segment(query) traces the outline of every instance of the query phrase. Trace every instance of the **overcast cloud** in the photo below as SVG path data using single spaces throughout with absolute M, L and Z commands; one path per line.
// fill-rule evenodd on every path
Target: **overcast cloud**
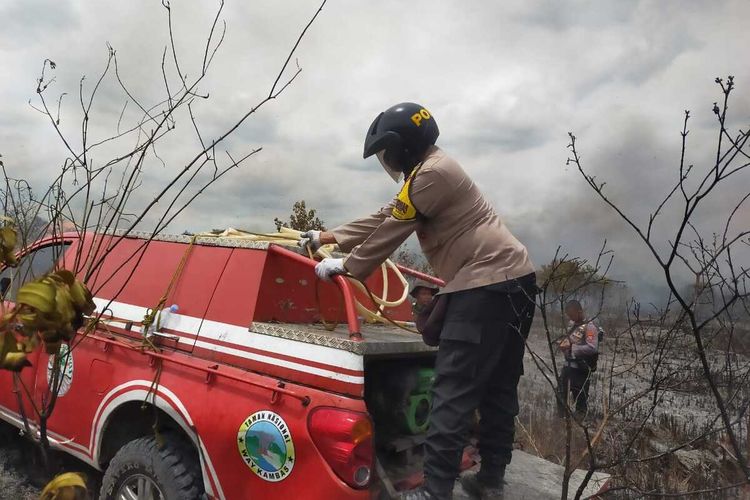
M 592 259 L 606 238 L 617 256 L 613 273 L 647 295 L 655 283 L 645 250 L 603 204 L 594 199 L 575 169 L 565 166 L 568 130 L 576 133 L 587 169 L 608 183 L 608 192 L 642 221 L 676 177 L 683 109 L 692 109 L 690 161 L 705 166 L 711 157 L 714 117 L 710 107 L 719 97 L 713 78 L 734 74 L 738 85 L 732 108 L 737 127 L 750 123 L 750 68 L 748 61 L 750 3 L 745 0 L 710 1 L 586 1 L 524 0 L 505 2 L 350 2 L 330 0 L 295 55 L 304 71 L 286 92 L 239 128 L 227 145 L 236 156 L 262 145 L 263 151 L 208 192 L 170 226 L 172 233 L 229 226 L 268 231 L 275 216 L 286 216 L 294 200 L 305 199 L 331 227 L 370 212 L 389 200 L 397 189 L 373 159 L 361 160 L 363 135 L 378 111 L 403 100 L 420 102 L 430 109 L 441 127 L 440 145 L 464 165 L 541 266 L 561 244 L 567 253 Z M 29 177 L 35 186 L 44 188 L 67 156 L 48 121 L 28 105 L 44 58 L 56 61 L 54 93 L 68 92 L 61 111 L 62 127 L 73 135 L 80 128 L 75 100 L 81 75 L 90 86 L 106 62 L 107 41 L 117 50 L 120 72 L 143 101 L 155 103 L 165 95 L 160 65 L 166 38 L 164 11 L 156 1 L 101 2 L 31 0 L 0 3 L 0 92 L 0 153 L 12 175 Z M 229 29 L 204 89 L 212 98 L 195 109 L 205 137 L 215 136 L 264 96 L 299 31 L 317 7 L 316 1 L 227 1 L 224 14 Z M 174 2 L 176 39 L 189 73 L 197 72 L 202 57 L 201 46 L 215 11 L 215 2 Z M 154 185 L 195 154 L 198 143 L 185 120 L 159 151 L 168 168 L 153 164 L 149 176 Z M 114 131 L 125 100 L 115 85 L 104 85 L 91 118 L 92 134 L 103 138 Z M 718 203 L 700 217 L 707 227 L 727 208 Z M 738 219 L 747 227 L 750 216 L 743 212 Z M 143 202 L 153 193 L 140 193 Z

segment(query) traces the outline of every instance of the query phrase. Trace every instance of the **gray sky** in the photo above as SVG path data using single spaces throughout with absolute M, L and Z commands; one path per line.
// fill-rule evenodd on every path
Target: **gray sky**
M 607 183 L 611 196 L 642 220 L 676 178 L 683 110 L 692 109 L 690 161 L 707 166 L 715 136 L 712 103 L 720 97 L 713 78 L 734 74 L 738 87 L 732 107 L 737 127 L 750 122 L 750 68 L 748 61 L 750 1 L 575 1 L 529 0 L 503 2 L 358 2 L 330 1 L 295 55 L 304 71 L 288 90 L 238 129 L 227 145 L 235 157 L 261 145 L 264 150 L 205 194 L 169 228 L 174 232 L 230 226 L 271 231 L 273 216 L 286 216 L 294 200 L 305 199 L 331 227 L 382 206 L 398 190 L 374 159 L 361 160 L 363 136 L 376 113 L 405 99 L 426 105 L 442 129 L 438 144 L 458 159 L 489 197 L 539 265 L 549 260 L 559 245 L 572 254 L 592 259 L 605 238 L 616 253 L 614 275 L 635 284 L 645 294 L 655 282 L 643 247 L 587 189 L 577 172 L 565 165 L 568 130 L 576 132 L 586 168 Z M 35 187 L 44 188 L 67 156 L 48 121 L 29 106 L 44 57 L 56 61 L 51 98 L 68 91 L 61 108 L 61 127 L 71 137 L 79 136 L 80 114 L 76 106 L 79 78 L 89 90 L 106 62 L 106 41 L 116 48 L 121 75 L 142 101 L 153 104 L 165 96 L 160 64 L 166 37 L 166 14 L 157 1 L 97 2 L 40 0 L 4 1 L 0 3 L 0 35 L 0 152 L 11 175 L 29 177 Z M 299 31 L 317 7 L 318 1 L 227 1 L 223 15 L 228 33 L 203 88 L 212 97 L 194 107 L 204 137 L 216 136 L 264 96 Z M 175 34 L 185 69 L 192 74 L 199 69 L 204 41 L 217 5 L 213 2 L 174 2 Z M 167 165 L 149 164 L 149 186 L 157 186 L 197 151 L 198 142 L 183 115 L 175 132 L 158 150 Z M 102 87 L 91 116 L 91 135 L 102 139 L 113 133 L 126 98 L 110 79 Z M 727 208 L 718 202 L 700 216 L 708 228 Z M 740 218 L 746 227 L 750 217 L 744 211 Z M 105 149 L 94 161 L 107 161 Z M 153 195 L 145 189 L 139 201 Z

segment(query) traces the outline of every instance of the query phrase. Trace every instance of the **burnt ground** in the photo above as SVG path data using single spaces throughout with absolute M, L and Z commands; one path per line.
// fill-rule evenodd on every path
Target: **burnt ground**
M 667 492 L 678 494 L 728 486 L 743 481 L 740 473 L 728 451 L 728 444 L 721 434 L 699 439 L 707 425 L 716 420 L 715 404 L 689 339 L 675 335 L 669 346 L 661 371 L 674 370 L 678 377 L 660 390 L 658 403 L 652 410 L 651 393 L 626 405 L 622 411 L 612 417 L 604 430 L 597 455 L 600 463 L 623 463 L 603 471 L 613 475 L 612 487 L 623 486 L 622 478 L 627 478 L 627 484 L 638 486 L 642 491 Z M 648 389 L 654 367 L 653 358 L 643 356 L 643 352 L 654 351 L 658 341 L 663 336 L 657 328 L 646 327 L 639 337 L 640 358 L 623 340 L 628 337 L 621 333 L 619 348 L 614 333 L 625 330 L 612 327 L 600 347 L 599 370 L 594 374 L 589 401 L 589 428 L 595 428 L 603 419 L 605 395 L 611 395 L 611 407 L 616 407 L 636 394 Z M 517 447 L 555 463 L 562 463 L 565 454 L 566 444 L 563 421 L 557 416 L 554 391 L 528 352 L 524 361 L 525 374 L 519 384 L 520 411 L 516 435 Z M 745 353 L 728 354 L 720 350 L 708 349 L 707 354 L 712 372 L 722 392 L 739 394 L 736 401 L 746 401 L 750 396 L 750 385 L 744 383 L 730 387 L 722 375 L 726 362 L 731 359 L 733 371 L 739 374 L 750 373 L 750 357 Z M 546 337 L 540 324 L 535 324 L 529 337 L 528 347 L 549 364 L 551 360 Z M 692 495 L 691 498 L 706 498 L 749 499 L 750 490 L 730 488 L 704 495 Z M 739 441 L 750 443 L 746 417 L 736 425 Z M 574 435 L 572 445 L 574 456 L 580 456 L 585 448 L 583 436 Z M 678 450 L 659 459 L 639 463 L 637 458 L 657 456 L 680 444 L 686 444 Z M 620 494 L 610 494 L 611 498 L 641 498 L 632 491 L 625 491 Z M 615 351 L 617 355 L 615 376 L 610 375 Z M 632 443 L 625 462 L 623 443 Z M 730 416 L 737 418 L 741 409 L 735 405 Z M 639 430 L 641 421 L 646 424 Z
M 0 498 L 25 500 L 38 499 L 41 488 L 37 485 L 33 485 L 28 464 L 29 460 L 27 445 L 14 429 L 6 423 L 0 423 Z
M 46 472 L 36 448 L 27 440 L 20 435 L 17 429 L 4 422 L 0 421 L 0 500 L 37 500 L 44 485 L 54 477 L 55 473 L 66 472 L 82 472 L 87 478 L 91 492 L 97 492 L 101 478 L 99 473 L 84 463 L 62 453 L 52 452 L 50 458 L 54 465 L 51 473 Z M 96 494 L 91 496 L 96 499 Z

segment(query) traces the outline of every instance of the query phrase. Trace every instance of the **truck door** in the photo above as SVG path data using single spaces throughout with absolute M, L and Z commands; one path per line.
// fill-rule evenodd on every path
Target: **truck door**
M 40 368 L 44 371 L 44 367 L 40 367 L 41 347 L 27 357 L 33 365 L 22 370 L 18 375 L 4 370 L 0 370 L 0 417 L 20 427 L 25 416 L 30 424 L 36 424 L 38 420 L 33 407 L 39 408 L 39 399 L 35 397 L 34 406 L 29 399 L 35 392 L 35 385 L 36 375 Z M 19 264 L 16 268 L 6 268 L 0 275 L 0 290 L 3 300 L 3 309 L 7 310 L 13 307 L 18 291 L 23 284 L 43 276 L 54 268 L 61 259 L 70 246 L 70 242 L 57 242 L 53 244 L 39 246 L 21 257 Z

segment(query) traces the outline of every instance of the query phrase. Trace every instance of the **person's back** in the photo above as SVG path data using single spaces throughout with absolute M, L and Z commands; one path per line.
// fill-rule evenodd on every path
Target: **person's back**
M 512 234 L 475 184 L 456 160 L 434 145 L 429 150 L 413 181 L 416 188 L 425 193 L 412 192 L 411 199 L 423 217 L 418 218 L 417 233 L 422 249 L 436 273 L 447 282 L 444 293 L 517 279 L 534 271 L 526 249 Z M 431 200 L 424 199 L 429 192 Z

